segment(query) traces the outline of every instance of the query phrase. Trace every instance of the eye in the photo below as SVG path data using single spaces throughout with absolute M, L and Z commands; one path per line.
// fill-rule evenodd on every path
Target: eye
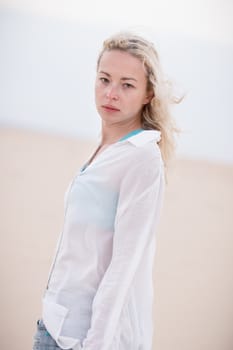
M 110 81 L 108 79 L 104 77 L 100 77 L 99 80 L 104 84 L 106 84 Z
M 124 82 L 123 87 L 127 89 L 132 88 L 133 88 L 135 87 L 131 84 L 129 83 L 125 83 Z

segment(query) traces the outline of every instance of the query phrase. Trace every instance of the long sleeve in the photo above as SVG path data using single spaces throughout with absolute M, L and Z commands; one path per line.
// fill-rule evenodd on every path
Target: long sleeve
M 100 283 L 92 304 L 92 314 L 91 325 L 83 342 L 82 350 L 112 350 L 111 346 L 113 341 L 120 318 L 121 312 L 127 299 L 132 282 L 146 247 L 154 236 L 157 222 L 160 214 L 163 185 L 163 171 L 161 158 L 156 153 L 151 160 L 151 155 L 141 156 L 130 164 L 122 178 L 115 221 L 111 261 Z

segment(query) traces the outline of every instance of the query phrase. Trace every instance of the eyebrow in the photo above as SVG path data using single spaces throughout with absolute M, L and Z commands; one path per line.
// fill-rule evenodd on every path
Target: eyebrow
M 136 82 L 138 81 L 134 78 L 132 77 L 123 77 L 120 79 L 124 81 L 127 80 L 132 80 Z M 108 73 L 103 71 L 98 72 L 106 75 L 109 77 L 110 77 L 112 76 Z

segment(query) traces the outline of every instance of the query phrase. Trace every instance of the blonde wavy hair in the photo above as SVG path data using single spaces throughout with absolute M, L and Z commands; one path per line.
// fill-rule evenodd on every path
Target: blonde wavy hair
M 176 124 L 170 112 L 170 105 L 173 103 L 179 103 L 182 98 L 175 97 L 172 93 L 172 83 L 164 77 L 160 63 L 159 57 L 153 43 L 138 35 L 131 32 L 120 32 L 105 40 L 97 61 L 97 69 L 104 51 L 118 50 L 126 52 L 139 59 L 143 64 L 147 78 L 148 86 L 148 91 L 153 91 L 153 97 L 150 102 L 143 107 L 141 117 L 141 122 L 142 128 L 147 130 L 154 129 L 161 132 L 161 140 L 158 142 L 166 171 L 169 162 L 174 155 L 176 146 L 175 133 L 179 133 L 181 130 L 177 128 Z

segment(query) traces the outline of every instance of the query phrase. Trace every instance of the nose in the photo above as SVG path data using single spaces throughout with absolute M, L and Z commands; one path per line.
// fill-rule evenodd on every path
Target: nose
M 112 84 L 110 87 L 109 85 L 106 91 L 106 97 L 111 100 L 117 100 L 119 99 L 118 90 L 117 92 L 117 87 L 114 87 Z

